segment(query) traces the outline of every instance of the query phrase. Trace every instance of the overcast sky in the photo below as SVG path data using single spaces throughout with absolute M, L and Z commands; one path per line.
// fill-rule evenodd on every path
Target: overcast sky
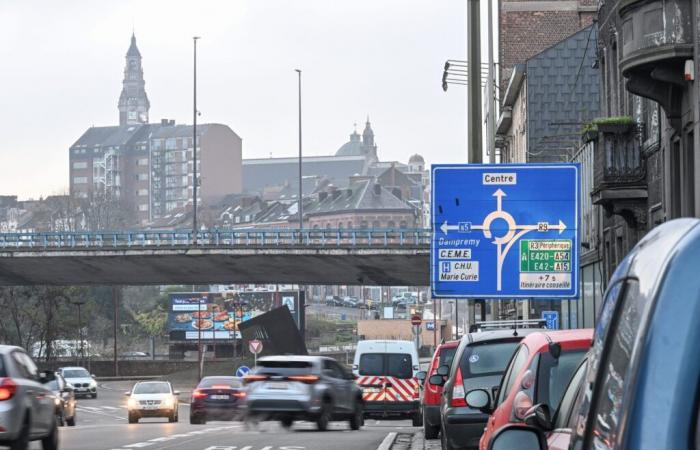
M 448 58 L 466 59 L 466 0 L 367 0 L 87 1 L 44 1 L 0 0 L 0 130 L 0 194 L 16 194 L 23 198 L 66 192 L 68 187 L 68 149 L 89 126 L 118 125 L 117 103 L 121 88 L 125 56 L 133 27 L 141 54 L 152 123 L 168 117 L 182 123 L 192 122 L 192 35 L 202 36 L 198 49 L 200 121 L 227 124 L 243 139 L 243 158 L 294 155 L 297 151 L 297 82 L 295 68 L 303 69 L 304 152 L 308 155 L 332 155 L 348 138 L 356 121 L 360 133 L 368 113 L 375 131 L 380 159 L 406 161 L 412 153 L 421 153 L 428 162 L 466 162 L 466 91 L 459 85 L 444 93 L 440 86 L 443 62 Z

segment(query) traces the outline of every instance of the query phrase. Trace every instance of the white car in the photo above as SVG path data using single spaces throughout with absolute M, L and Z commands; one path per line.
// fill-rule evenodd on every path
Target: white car
M 128 423 L 138 423 L 140 418 L 149 417 L 167 417 L 171 423 L 178 422 L 179 417 L 178 410 L 179 404 L 178 397 L 180 393 L 173 390 L 172 386 L 169 382 L 161 381 L 150 381 L 146 382 L 139 382 L 135 384 L 132 390 L 126 393 L 129 398 L 127 403 L 128 409 Z
M 61 367 L 58 371 L 63 378 L 72 386 L 76 397 L 81 396 L 89 396 L 93 398 L 97 398 L 97 383 L 93 376 L 84 367 Z

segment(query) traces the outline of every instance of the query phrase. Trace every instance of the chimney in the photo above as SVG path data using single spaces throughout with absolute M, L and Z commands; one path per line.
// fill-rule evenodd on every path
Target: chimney
M 393 195 L 397 197 L 398 199 L 402 199 L 402 194 L 400 189 L 396 187 L 395 186 L 392 190 Z
M 176 120 L 173 119 L 169 120 L 168 124 L 171 126 L 174 126 L 175 125 L 175 121 Z
M 381 192 L 382 188 L 380 184 L 379 183 L 375 183 L 373 189 L 375 195 L 381 195 Z

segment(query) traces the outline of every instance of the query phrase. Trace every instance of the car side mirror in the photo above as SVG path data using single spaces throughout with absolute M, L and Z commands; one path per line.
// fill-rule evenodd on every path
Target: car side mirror
M 550 408 L 547 404 L 539 403 L 541 404 L 534 405 L 526 414 L 524 421 L 529 426 L 545 431 L 550 431 L 554 429 L 552 421 Z
M 173 391 L 173 395 L 178 396 L 182 393 L 179 391 Z
M 450 368 L 446 365 L 442 365 L 438 367 L 437 372 L 436 370 L 437 375 L 443 376 L 447 376 L 449 373 Z
M 123 395 L 127 396 L 131 396 L 131 391 L 128 391 Z
M 490 395 L 488 391 L 484 389 L 472 389 L 465 395 L 465 399 L 468 406 L 472 408 L 477 409 L 486 414 L 491 414 L 491 399 Z
M 90 375 L 94 380 L 96 378 L 95 374 L 90 374 Z
M 498 430 L 488 444 L 488 450 L 511 450 L 515 449 L 522 450 L 547 450 L 547 443 L 543 432 L 539 429 L 527 426 L 517 425 L 507 425 Z
M 418 373 L 417 371 L 416 377 L 422 385 L 424 383 L 427 376 L 427 372 L 425 371 L 419 371 Z
M 445 380 L 444 376 L 437 374 L 436 375 L 432 375 L 428 380 L 430 384 L 437 386 L 442 386 L 445 384 Z

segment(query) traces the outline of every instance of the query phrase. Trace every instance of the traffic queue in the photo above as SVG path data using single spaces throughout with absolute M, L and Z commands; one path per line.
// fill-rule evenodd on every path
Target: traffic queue
M 437 348 L 427 371 L 417 373 L 422 385 L 421 405 L 424 434 L 427 439 L 441 438 L 442 449 L 517 450 L 674 450 L 699 448 L 700 436 L 698 429 L 700 386 L 700 360 L 697 356 L 697 344 L 700 334 L 696 319 L 700 311 L 700 219 L 678 219 L 659 226 L 644 237 L 619 265 L 609 282 L 595 329 L 556 331 L 520 328 L 470 332 L 459 341 L 447 342 Z

